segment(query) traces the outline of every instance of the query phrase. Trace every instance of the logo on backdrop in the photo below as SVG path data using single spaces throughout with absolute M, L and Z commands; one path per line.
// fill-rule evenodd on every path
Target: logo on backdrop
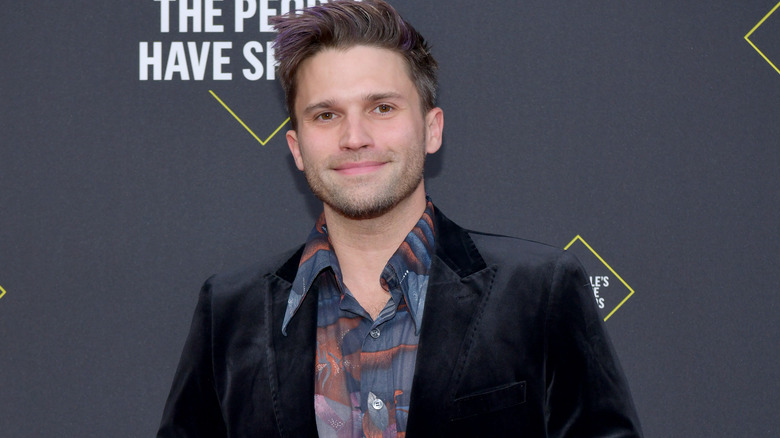
M 780 41 L 780 13 L 773 19 L 771 18 L 777 9 L 780 8 L 780 3 L 779 3 L 770 11 L 746 34 L 744 38 L 761 56 L 774 70 L 780 73 L 780 69 L 774 61 L 780 61 L 780 46 L 772 46 L 771 41 L 775 42 Z M 755 43 L 751 38 L 758 39 Z M 763 49 L 759 49 L 759 44 Z
M 606 322 L 635 292 L 617 273 L 581 236 L 577 235 L 564 249 L 574 252 L 584 265 L 590 276 L 589 280 L 591 285 L 595 302 L 599 312 Z
M 159 33 L 150 39 L 138 42 L 139 81 L 161 82 L 190 81 L 275 80 L 275 63 L 272 42 L 276 34 L 269 22 L 271 17 L 327 2 L 322 0 L 147 0 L 147 5 L 154 9 L 156 17 L 159 21 Z M 230 107 L 235 104 L 236 96 L 220 96 L 212 90 L 207 91 L 256 141 L 265 146 L 288 122 L 289 118 L 277 125 L 278 121 L 272 125 L 277 128 L 263 139 Z
M 234 112 L 213 90 L 209 90 L 209 92 L 239 123 L 245 129 L 264 147 L 270 139 L 274 137 L 288 122 L 290 119 L 289 117 L 277 127 L 275 131 L 268 136 L 265 140 L 263 140 Z
M 1 285 L 0 288 L 0 299 L 2 299 L 6 293 L 6 292 L 2 287 Z
M 239 78 L 252 81 L 263 79 L 275 80 L 273 44 L 274 31 L 268 20 L 272 17 L 325 2 L 314 0 L 147 0 L 150 5 L 154 3 L 159 11 L 159 35 L 152 41 L 139 41 L 139 80 L 144 81 L 210 80 L 227 81 Z M 166 36 L 177 32 L 182 38 L 170 38 Z M 233 71 L 234 66 L 239 70 Z

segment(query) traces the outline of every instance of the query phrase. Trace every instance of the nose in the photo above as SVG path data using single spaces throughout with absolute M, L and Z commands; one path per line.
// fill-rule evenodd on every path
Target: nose
M 369 122 L 365 120 L 359 115 L 351 115 L 346 117 L 346 118 L 342 124 L 342 129 L 339 148 L 344 149 L 352 149 L 354 150 L 370 146 L 372 143 L 372 138 L 368 124 Z

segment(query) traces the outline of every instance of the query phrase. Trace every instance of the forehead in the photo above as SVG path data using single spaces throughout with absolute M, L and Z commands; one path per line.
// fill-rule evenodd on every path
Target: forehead
M 320 100 L 348 99 L 356 96 L 377 93 L 397 93 L 411 100 L 420 99 L 410 75 L 406 60 L 397 52 L 382 48 L 358 45 L 345 49 L 324 49 L 301 63 L 296 76 L 297 87 L 296 107 L 301 108 L 299 104 Z

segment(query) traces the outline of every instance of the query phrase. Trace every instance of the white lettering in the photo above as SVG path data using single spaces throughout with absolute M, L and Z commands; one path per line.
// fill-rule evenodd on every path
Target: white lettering
M 278 64 L 275 58 L 275 51 L 273 47 L 273 42 L 270 41 L 266 43 L 266 55 L 267 77 L 268 80 L 275 80 L 275 70 Z
M 277 15 L 277 9 L 270 9 L 268 4 L 270 0 L 259 0 L 260 7 L 260 32 L 274 32 L 273 26 L 269 22 L 269 18 Z
M 163 79 L 167 81 L 173 79 L 173 73 L 179 73 L 182 80 L 189 80 L 189 74 L 184 46 L 182 42 L 173 42 L 171 46 L 165 73 L 165 78 Z
M 258 80 L 262 77 L 264 70 L 263 66 L 259 59 L 255 55 L 256 53 L 263 52 L 263 47 L 261 43 L 256 41 L 250 41 L 244 45 L 243 52 L 245 58 L 252 67 L 252 69 L 246 68 L 242 70 L 243 74 L 246 79 L 254 81 Z
M 253 0 L 235 0 L 235 32 L 244 32 L 244 20 L 252 17 L 256 14 L 257 10 L 257 3 Z
M 229 64 L 230 60 L 229 56 L 224 56 L 222 53 L 223 50 L 232 48 L 232 41 L 225 41 L 221 42 L 213 42 L 213 80 L 232 80 L 232 72 L 223 72 L 222 67 Z
M 149 53 L 149 42 L 143 42 L 139 43 L 139 80 L 149 80 L 149 68 L 152 67 L 152 79 L 157 80 L 171 81 L 178 74 L 182 80 L 202 80 L 206 79 L 208 68 L 209 56 L 212 56 L 212 80 L 232 80 L 232 72 L 225 71 L 231 60 L 228 50 L 232 48 L 232 42 L 185 42 L 178 41 L 170 43 L 164 74 L 162 68 L 163 48 L 162 42 L 154 42 L 152 46 L 152 54 Z M 259 51 L 263 51 L 261 46 Z
M 160 32 L 165 33 L 169 32 L 170 14 L 170 3 L 177 0 L 154 0 L 160 3 Z
M 189 1 L 191 0 L 179 0 L 179 32 L 189 32 L 188 28 L 189 18 L 191 18 L 193 23 L 193 32 L 202 32 L 202 18 L 201 20 L 202 10 L 200 0 L 192 0 L 192 8 L 188 7 Z
M 205 32 L 224 32 L 224 26 L 220 24 L 215 24 L 214 20 L 217 17 L 222 17 L 222 10 L 218 8 L 215 8 L 214 2 L 223 0 L 205 0 Z
M 204 42 L 199 54 L 196 42 L 187 42 L 188 50 L 191 61 L 194 80 L 204 80 L 206 68 L 209 54 L 208 54 L 210 43 L 208 42 Z
M 609 277 L 607 276 L 590 276 L 590 283 L 592 287 L 601 286 L 608 287 L 609 285 Z
M 589 279 L 593 293 L 594 297 L 599 308 L 603 309 L 605 306 L 605 298 L 600 296 L 600 288 L 609 286 L 609 276 L 590 276 Z
M 148 68 L 151 66 L 153 70 L 153 80 L 161 80 L 162 76 L 162 42 L 153 42 L 153 52 L 151 56 L 149 56 L 148 49 L 148 42 L 140 42 L 139 47 L 139 80 L 148 80 Z
M 205 80 L 210 69 L 213 80 L 232 80 L 231 56 L 232 42 L 227 41 L 175 42 L 166 43 L 158 42 L 139 42 L 139 80 Z M 224 32 L 229 24 L 225 22 L 223 10 L 225 0 L 152 0 L 160 4 L 160 33 L 176 32 L 171 22 L 178 19 L 178 33 L 199 32 L 215 33 Z M 304 8 L 327 3 L 323 0 L 234 0 L 234 32 L 244 32 L 247 21 L 257 20 L 257 24 L 251 23 L 261 32 L 276 32 L 270 22 L 273 16 L 293 13 Z M 244 78 L 255 82 L 264 76 L 269 80 L 275 80 L 276 61 L 272 42 L 262 40 L 243 43 L 243 54 L 246 64 L 242 70 Z M 178 10 L 177 5 L 171 4 L 178 1 Z

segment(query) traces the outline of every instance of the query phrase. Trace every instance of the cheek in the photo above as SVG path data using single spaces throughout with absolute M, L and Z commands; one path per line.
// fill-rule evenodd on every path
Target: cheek
M 300 159 L 300 164 L 299 168 L 303 167 L 309 170 L 313 170 L 318 164 L 323 163 L 324 157 L 318 144 L 313 144 L 310 142 L 301 142 L 299 151 Z
M 421 121 L 413 120 L 399 120 L 398 123 L 394 123 L 387 126 L 383 130 L 384 139 L 385 138 L 389 140 L 387 141 L 397 145 L 418 145 L 425 141 L 425 126 Z

